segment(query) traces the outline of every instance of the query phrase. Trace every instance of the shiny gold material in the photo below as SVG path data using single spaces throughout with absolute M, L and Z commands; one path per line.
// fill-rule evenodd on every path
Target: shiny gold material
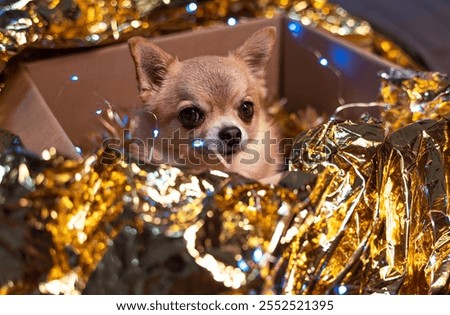
M 325 121 L 327 117 L 323 113 L 319 113 L 315 108 L 308 106 L 304 109 L 299 109 L 295 111 L 287 111 L 283 106 L 282 102 L 274 102 L 267 108 L 271 118 L 276 121 L 280 128 L 280 132 L 285 139 L 293 140 L 299 133 L 312 128 L 316 127 L 321 124 Z
M 0 73 L 3 71 L 9 59 L 18 53 L 24 48 L 40 40 L 45 29 L 46 22 L 45 21 L 36 8 L 34 1 L 28 0 L 17 1 L 15 0 L 2 1 L 2 6 L 0 14 Z
M 412 57 L 401 47 L 392 40 L 388 38 L 384 35 L 374 31 L 374 36 L 372 42 L 372 52 L 392 62 L 393 63 L 405 68 L 409 68 L 419 70 L 427 70 L 424 66 L 420 64 Z
M 54 168 L 43 171 L 44 179 L 31 199 L 36 209 L 40 209 L 40 221 L 45 225 L 45 229 L 51 233 L 53 242 L 52 254 L 53 265 L 45 282 L 39 283 L 39 288 L 42 293 L 61 294 L 75 294 L 86 285 L 89 276 L 94 270 L 108 248 L 108 243 L 117 233 L 123 222 L 114 222 L 121 213 L 124 206 L 125 193 L 128 187 L 127 179 L 123 169 L 125 165 L 102 165 L 100 157 L 91 157 L 80 163 L 68 160 L 63 162 L 59 165 L 55 163 Z M 48 203 L 47 198 L 55 199 L 55 203 Z
M 263 275 L 267 275 L 271 255 L 277 247 L 282 233 L 286 225 L 286 221 L 297 206 L 298 197 L 293 191 L 280 187 L 273 187 L 254 183 L 250 184 L 240 183 L 235 184 L 229 183 L 215 194 L 215 199 L 206 213 L 206 217 L 187 229 L 184 236 L 188 252 L 195 258 L 196 263 L 212 273 L 215 280 L 232 289 L 241 289 L 251 285 L 252 281 Z
M 21 164 L 18 169 L 19 173 L 16 185 L 26 186 L 27 190 L 31 192 L 19 200 L 20 207 L 26 205 L 34 210 L 31 220 L 27 222 L 30 227 L 50 234 L 51 240 L 48 248 L 52 261 L 52 266 L 46 273 L 39 275 L 40 281 L 37 287 L 41 293 L 60 294 L 78 294 L 84 287 L 87 281 L 108 248 L 108 244 L 126 222 L 117 220 L 127 202 L 126 193 L 131 188 L 127 176 L 127 166 L 117 158 L 105 162 L 103 149 L 97 154 L 88 157 L 82 161 L 67 160 L 56 155 L 54 148 L 43 152 L 40 164 L 45 164 L 44 170 L 38 172 L 34 171 L 33 178 L 27 168 L 31 165 Z M 26 278 L 17 283 L 11 282 L 1 288 L 4 293 L 26 293 L 31 291 L 19 291 L 29 287 L 30 280 Z
M 373 228 L 374 209 L 378 206 L 376 197 L 370 195 L 376 187 L 377 179 L 375 175 L 378 165 L 373 161 L 384 142 L 384 130 L 381 124 L 340 122 L 332 120 L 320 127 L 310 130 L 296 139 L 293 149 L 291 169 L 318 174 L 316 183 L 309 196 L 307 205 L 300 209 L 284 237 L 289 243 L 267 284 L 273 293 L 310 294 L 326 294 L 333 293 L 333 289 L 343 283 L 352 274 L 353 262 L 358 262 Z
M 393 72 L 389 78 L 385 73 L 385 80 L 392 80 L 394 101 L 405 106 L 401 109 L 406 112 L 410 110 L 409 89 L 415 89 L 421 93 L 410 93 L 420 100 L 423 95 L 430 95 L 431 104 L 418 102 L 425 109 L 413 124 L 400 120 L 405 126 L 388 135 L 386 127 L 372 120 L 358 123 L 334 119 L 301 135 L 295 140 L 292 152 L 291 169 L 317 174 L 317 180 L 305 205 L 301 207 L 283 237 L 288 243 L 264 285 L 263 293 L 294 294 L 364 294 L 379 293 L 402 294 L 446 294 L 450 292 L 448 267 L 450 250 L 448 246 L 450 231 L 447 196 L 449 192 L 448 150 L 450 135 L 450 122 L 448 116 L 441 118 L 439 110 L 449 106 L 442 93 L 450 87 L 439 73 L 417 73 L 405 79 L 402 73 Z M 415 117 L 412 111 L 408 117 Z M 425 119 L 428 115 L 435 119 Z
M 189 226 L 196 222 L 203 209 L 203 201 L 207 195 L 212 194 L 225 177 L 212 174 L 205 174 L 201 177 L 185 174 L 179 169 L 166 166 L 157 167 L 140 165 L 135 162 L 126 163 L 125 152 L 111 151 L 107 146 L 96 153 L 85 156 L 82 161 L 67 160 L 57 155 L 54 149 L 44 151 L 41 158 L 31 156 L 28 163 L 22 162 L 23 148 L 19 147 L 20 141 L 8 132 L 2 132 L 1 181 L 11 186 L 1 190 L 0 206 L 4 210 L 26 207 L 33 209 L 34 213 L 29 215 L 32 219 L 20 221 L 26 228 L 49 234 L 51 241 L 45 245 L 51 260 L 51 268 L 47 263 L 47 269 L 40 267 L 40 272 L 29 277 L 13 279 L 6 284 L 0 283 L 0 293 L 32 293 L 38 288 L 40 293 L 61 294 L 80 294 L 85 287 L 89 278 L 112 244 L 114 239 L 123 228 L 135 229 L 135 233 L 151 227 L 153 235 L 164 234 L 169 237 L 178 237 Z M 110 109 L 102 113 L 101 121 L 112 136 L 121 133 L 122 129 L 133 130 L 134 122 L 132 118 L 125 122 L 117 112 Z M 14 190 L 21 198 L 14 198 Z M 25 263 L 25 270 L 31 268 Z
M 36 184 L 41 180 L 39 174 L 46 165 L 40 158 L 24 150 L 19 138 L 4 130 L 0 130 L 0 258 L 1 273 L 0 278 L 0 294 L 29 292 L 30 293 L 37 293 L 38 282 L 44 280 L 53 263 L 50 253 L 52 245 L 50 233 L 41 229 L 32 223 L 36 216 L 29 199 L 25 197 L 35 189 Z
M 82 0 L 55 0 L 45 7 L 39 7 L 44 12 L 48 12 L 49 26 L 43 37 L 43 42 L 38 46 L 48 47 L 48 45 L 55 45 L 59 47 L 72 47 L 82 45 L 96 45 L 100 43 L 115 41 L 127 36 L 130 32 L 134 32 L 138 29 L 144 30 L 149 28 L 149 21 L 147 17 L 154 9 L 165 3 L 159 0 L 128 0 L 106 1 Z
M 391 130 L 396 130 L 413 122 L 425 119 L 436 119 L 450 115 L 450 79 L 448 75 L 435 72 L 420 72 L 405 70 L 395 70 L 393 69 L 388 72 L 380 73 L 382 80 L 380 100 L 387 105 L 382 113 Z

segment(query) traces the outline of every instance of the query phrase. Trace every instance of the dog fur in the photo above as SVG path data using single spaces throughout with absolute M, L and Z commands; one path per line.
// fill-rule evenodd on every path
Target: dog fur
M 276 38 L 276 28 L 268 26 L 258 31 L 246 40 L 244 44 L 225 56 L 202 56 L 182 61 L 169 54 L 146 38 L 134 37 L 129 40 L 130 51 L 135 64 L 140 96 L 145 106 L 145 112 L 157 117 L 159 134 L 153 143 L 154 149 L 149 157 L 149 150 L 139 151 L 140 159 L 153 163 L 162 163 L 189 168 L 195 171 L 214 169 L 237 173 L 256 180 L 261 180 L 277 174 L 283 167 L 284 158 L 278 147 L 280 136 L 275 124 L 269 117 L 266 108 L 266 69 Z M 142 120 L 139 132 L 143 136 L 151 133 Z M 196 122 L 194 127 L 186 127 L 185 122 Z M 201 141 L 202 146 L 193 147 L 194 141 Z M 228 144 L 233 140 L 233 148 Z M 201 115 L 201 123 L 197 118 Z M 249 112 L 253 112 L 251 119 Z

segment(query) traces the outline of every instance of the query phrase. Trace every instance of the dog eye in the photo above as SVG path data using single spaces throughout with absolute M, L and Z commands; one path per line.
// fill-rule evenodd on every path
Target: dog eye
M 194 107 L 190 107 L 182 110 L 179 114 L 179 119 L 185 128 L 189 128 L 190 129 L 194 128 L 198 126 L 202 123 L 203 119 L 203 115 L 201 111 L 198 109 Z
M 254 114 L 253 103 L 249 101 L 244 101 L 239 108 L 239 115 L 242 120 L 246 122 L 249 122 L 252 118 Z

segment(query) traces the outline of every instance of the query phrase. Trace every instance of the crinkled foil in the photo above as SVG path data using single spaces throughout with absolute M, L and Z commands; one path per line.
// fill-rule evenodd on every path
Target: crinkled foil
M 211 275 L 196 263 L 186 250 L 185 244 L 182 238 L 169 238 L 160 234 L 147 224 L 142 231 L 138 231 L 134 228 L 127 226 L 116 236 L 108 250 L 91 275 L 85 288 L 81 293 L 86 294 L 204 294 L 216 294 L 223 293 L 226 289 L 223 284 L 214 280 Z
M 45 21 L 36 9 L 36 4 L 30 0 L 26 1 L 6 0 L 1 2 L 0 15 L 0 73 L 3 71 L 9 59 L 26 47 L 42 38 L 42 35 L 45 29 Z
M 186 251 L 181 238 L 182 232 L 202 216 L 204 199 L 215 191 L 226 178 L 221 174 L 217 175 L 209 173 L 197 176 L 186 174 L 179 169 L 165 166 L 140 165 L 136 162 L 125 162 L 125 152 L 111 151 L 107 145 L 96 153 L 86 155 L 81 161 L 69 160 L 57 155 L 54 149 L 45 150 L 40 157 L 34 156 L 22 147 L 18 138 L 7 132 L 2 132 L 0 167 L 1 180 L 0 203 L 0 225 L 4 227 L 0 236 L 0 251 L 4 267 L 0 272 L 0 293 L 80 294 L 86 288 L 88 281 L 92 281 L 89 288 L 105 292 L 162 293 L 187 293 L 206 292 L 205 287 L 223 289 L 220 284 L 216 284 L 208 274 L 203 273 Z M 106 110 L 100 118 L 111 137 L 125 129 L 132 130 L 134 124 L 133 119 L 124 119 L 114 110 Z M 188 278 L 197 279 L 188 286 L 179 284 Z M 126 283 L 121 287 L 116 285 L 122 275 Z M 202 284 L 195 290 L 195 283 Z M 146 248 L 154 248 L 149 253 Z M 95 277 L 90 278 L 96 269 Z M 113 270 L 118 273 L 115 279 Z M 130 252 L 121 252 L 129 248 Z M 109 273 L 101 274 L 106 269 Z M 116 269 L 118 263 L 122 268 Z
M 44 280 L 52 265 L 50 250 L 53 245 L 50 233 L 40 229 L 33 224 L 35 213 L 28 200 L 25 196 L 33 191 L 38 180 L 37 175 L 47 166 L 45 162 L 35 155 L 24 150 L 19 138 L 5 130 L 0 130 L 0 254 L 0 294 L 10 293 L 35 292 L 39 282 Z
M 267 267 L 270 262 L 270 256 L 277 247 L 280 236 L 286 224 L 286 220 L 298 205 L 298 195 L 292 190 L 253 183 L 230 183 L 216 193 L 207 210 L 206 217 L 187 229 L 184 236 L 188 252 L 195 258 L 196 263 L 211 272 L 215 280 L 232 289 L 253 288 L 255 283 L 267 274 Z
M 354 272 L 352 262 L 358 262 L 361 254 L 366 247 L 368 239 L 375 223 L 373 211 L 377 205 L 376 194 L 372 195 L 377 183 L 377 165 L 375 158 L 384 142 L 384 127 L 374 122 L 364 123 L 340 122 L 332 120 L 320 127 L 310 130 L 296 139 L 292 152 L 291 169 L 317 174 L 317 181 L 308 198 L 308 202 L 297 212 L 292 224 L 283 236 L 287 245 L 266 284 L 266 290 L 273 293 L 305 294 L 328 294 L 345 282 L 346 276 L 353 275 L 360 280 L 360 274 Z
M 380 100 L 387 105 L 382 112 L 383 117 L 391 130 L 396 130 L 413 122 L 429 118 L 436 119 L 450 115 L 450 79 L 448 75 L 436 72 L 420 72 L 409 70 L 390 69 L 390 71 L 380 73 L 382 81 L 380 93 Z
M 287 243 L 264 284 L 263 293 L 290 294 L 367 294 L 378 293 L 401 294 L 450 294 L 449 263 L 450 252 L 449 193 L 449 118 L 434 113 L 448 104 L 444 96 L 434 103 L 434 107 L 422 104 L 429 111 L 416 121 L 398 129 L 390 134 L 385 124 L 370 119 L 364 122 L 356 122 L 333 120 L 298 136 L 294 142 L 291 159 L 291 169 L 316 174 L 317 179 L 304 206 L 299 208 L 291 225 L 282 237 Z M 421 93 L 434 96 L 448 89 L 448 85 L 435 83 L 444 76 L 436 73 L 422 73 Z M 403 77 L 401 75 L 395 86 L 402 86 Z M 427 114 L 435 119 L 425 119 Z
M 257 1 L 237 0 L 212 0 L 197 2 L 178 0 L 124 0 L 110 1 L 76 0 L 4 0 L 0 12 L 0 73 L 5 67 L 7 62 L 15 55 L 28 46 L 40 48 L 66 48 L 96 46 L 124 40 L 134 35 L 151 36 L 221 23 L 229 23 L 229 17 L 236 23 L 241 19 L 256 17 L 265 17 L 270 18 L 286 11 L 291 17 L 310 27 L 319 27 L 335 35 L 350 41 L 402 66 L 416 68 L 420 67 L 399 46 L 381 35 L 375 33 L 367 22 L 352 16 L 342 8 L 323 0 L 261 0 Z

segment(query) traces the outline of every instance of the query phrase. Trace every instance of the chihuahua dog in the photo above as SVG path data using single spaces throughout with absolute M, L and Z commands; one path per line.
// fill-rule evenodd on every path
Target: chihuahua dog
M 279 134 L 275 124 L 269 117 L 266 108 L 266 93 L 265 72 L 276 38 L 276 28 L 266 27 L 256 32 L 239 47 L 227 56 L 202 56 L 182 61 L 172 56 L 150 41 L 141 37 L 134 37 L 129 40 L 129 47 L 135 64 L 140 96 L 145 106 L 144 112 L 157 119 L 158 135 L 153 141 L 152 155 L 148 156 L 150 150 L 139 150 L 140 159 L 148 162 L 170 164 L 199 171 L 210 169 L 232 172 L 257 180 L 270 177 L 278 173 L 284 166 L 284 158 L 279 149 Z M 151 133 L 145 125 L 145 117 L 138 128 L 141 137 Z

